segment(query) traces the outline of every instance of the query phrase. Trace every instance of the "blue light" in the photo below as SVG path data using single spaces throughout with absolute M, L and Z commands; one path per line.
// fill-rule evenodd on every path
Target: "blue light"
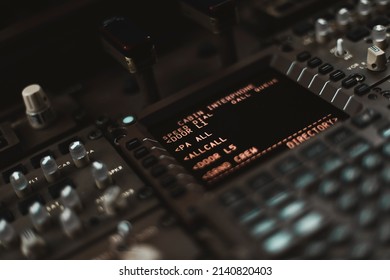
M 129 125 L 135 122 L 135 117 L 131 115 L 129 115 L 127 116 L 122 119 L 122 123 L 126 125 Z

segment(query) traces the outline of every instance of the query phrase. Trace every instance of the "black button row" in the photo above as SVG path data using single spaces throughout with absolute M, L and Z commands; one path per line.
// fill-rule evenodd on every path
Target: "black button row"
M 323 65 L 319 67 L 318 72 L 319 70 L 319 73 L 324 75 L 328 74 L 334 70 L 334 68 L 331 64 L 327 63 L 323 64 Z
M 136 159 L 140 159 L 144 157 L 150 153 L 148 149 L 145 147 L 142 146 L 134 150 L 133 154 Z
M 355 86 L 354 92 L 356 95 L 361 96 L 367 94 L 370 90 L 370 86 L 366 85 L 368 84 L 362 83 L 364 84 L 361 84 L 356 87 Z
M 322 64 L 322 60 L 320 58 L 316 57 L 311 58 L 311 54 L 307 51 L 303 51 L 296 56 L 297 61 L 302 62 L 308 61 L 307 62 L 308 67 L 313 68 L 320 66 L 318 69 L 318 72 L 323 75 L 329 74 L 330 72 L 329 79 L 334 82 L 339 81 L 343 79 L 342 86 L 347 89 L 354 87 L 358 84 L 358 78 L 354 75 L 350 76 L 345 79 L 345 73 L 340 70 L 336 70 L 333 72 L 334 68 L 331 64 L 327 63 Z M 355 93 L 360 96 L 368 93 L 370 88 L 367 84 L 361 84 L 355 88 Z
M 168 171 L 165 165 L 158 164 L 158 159 L 154 155 L 150 155 L 150 151 L 145 147 L 141 145 L 141 141 L 137 138 L 133 138 L 126 143 L 126 149 L 133 152 L 134 157 L 139 160 L 142 159 L 141 163 L 144 168 L 150 168 L 150 173 L 153 177 L 157 178 L 161 177 L 159 181 L 161 186 L 167 189 L 170 193 L 172 197 L 178 197 L 186 193 L 186 188 L 176 183 L 177 179 L 174 175 L 166 174 Z
M 130 140 L 126 143 L 126 147 L 129 151 L 133 150 L 138 147 L 141 146 L 141 143 L 139 139 L 135 138 L 134 138 Z
M 342 81 L 342 86 L 347 89 L 351 88 L 356 85 L 357 85 L 358 82 L 356 78 L 354 77 L 349 77 L 347 78 Z
M 322 60 L 321 59 L 317 57 L 312 57 L 314 58 L 309 59 L 307 63 L 307 64 L 310 68 L 314 68 L 320 66 L 322 64 Z
M 337 70 L 333 72 L 329 75 L 331 81 L 336 82 L 344 78 L 345 77 L 345 73 L 340 70 Z

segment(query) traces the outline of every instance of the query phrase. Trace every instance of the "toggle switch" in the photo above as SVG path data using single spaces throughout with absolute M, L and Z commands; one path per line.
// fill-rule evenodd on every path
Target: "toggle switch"
M 344 40 L 342 38 L 338 38 L 340 39 L 337 39 L 336 44 L 336 48 L 335 55 L 338 57 L 344 57 L 347 53 L 346 49 L 344 47 Z

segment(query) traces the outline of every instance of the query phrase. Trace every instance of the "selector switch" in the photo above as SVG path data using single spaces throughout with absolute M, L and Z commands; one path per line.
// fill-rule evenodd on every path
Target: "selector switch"
M 63 212 L 60 215 L 60 221 L 62 228 L 66 235 L 72 238 L 76 236 L 77 234 L 81 232 L 82 228 L 82 224 L 80 219 L 76 213 L 72 210 L 69 208 L 65 208 Z
M 95 181 L 96 185 L 99 189 L 103 189 L 107 187 L 112 184 L 112 179 L 106 164 L 103 163 L 98 161 L 96 161 L 92 163 L 92 175 Z
M 10 182 L 16 194 L 19 198 L 21 198 L 25 196 L 32 191 L 29 185 L 28 181 L 22 172 L 16 171 L 12 173 L 10 177 Z
M 367 59 L 367 69 L 371 71 L 384 71 L 386 68 L 387 59 L 384 51 L 376 46 L 372 46 L 368 48 Z
M 74 141 L 76 142 L 72 142 L 69 146 L 69 151 L 73 161 L 77 168 L 78 166 L 79 168 L 85 166 L 89 163 L 89 156 L 86 150 L 84 144 L 79 141 Z
M 71 186 L 67 185 L 61 192 L 60 198 L 61 202 L 64 207 L 72 209 L 76 211 L 78 211 L 82 209 L 82 204 L 78 194 L 77 193 Z
M 48 98 L 43 90 L 40 85 L 36 84 L 32 84 L 34 85 L 30 85 L 23 89 L 22 94 L 23 99 L 26 109 L 26 115 L 29 122 L 31 126 L 35 129 L 39 129 L 44 128 L 48 126 L 53 123 L 55 119 L 55 115 L 54 111 L 51 106 L 50 102 Z
M 45 157 L 41 159 L 40 164 L 42 170 L 44 174 L 44 175 L 48 182 L 53 182 L 59 177 L 60 173 L 55 159 L 51 156 L 45 156 Z
M 40 203 L 36 202 L 30 206 L 29 211 L 30 218 L 34 227 L 39 231 L 41 231 L 45 229 L 50 223 L 50 216 L 48 212 L 44 206 Z

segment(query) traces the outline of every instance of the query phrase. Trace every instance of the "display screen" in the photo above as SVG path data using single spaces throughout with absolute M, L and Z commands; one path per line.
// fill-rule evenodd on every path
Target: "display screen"
M 241 84 L 223 92 L 217 92 L 198 104 L 192 104 L 185 108 L 177 108 L 178 113 L 167 119 L 163 119 L 148 127 L 153 136 L 193 175 L 206 186 L 212 186 L 223 180 L 235 175 L 286 150 L 293 149 L 331 127 L 341 120 L 348 118 L 348 115 L 275 70 L 271 68 L 267 68 Z

